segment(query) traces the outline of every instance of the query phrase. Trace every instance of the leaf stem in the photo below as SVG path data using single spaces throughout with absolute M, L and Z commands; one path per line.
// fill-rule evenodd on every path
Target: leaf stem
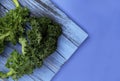
M 17 8 L 18 7 L 20 6 L 18 0 L 13 0 L 13 1 Z

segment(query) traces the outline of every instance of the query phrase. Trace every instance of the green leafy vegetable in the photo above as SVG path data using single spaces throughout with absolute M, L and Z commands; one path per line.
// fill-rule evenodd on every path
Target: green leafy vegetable
M 18 7 L 14 10 L 10 10 L 9 13 L 5 14 L 7 15 L 1 18 L 0 19 L 0 32 L 1 30 L 0 35 L 0 41 L 3 41 L 4 38 L 4 41 L 10 41 L 14 44 L 16 44 L 20 36 L 22 36 L 24 32 L 26 22 L 28 21 L 27 15 L 29 15 L 29 12 L 27 8 L 24 8 Z
M 0 18 L 0 52 L 1 54 L 4 50 L 7 43 L 10 42 L 15 45 L 16 44 L 18 43 L 21 44 L 22 48 L 21 49 L 21 53 L 18 53 L 16 50 L 12 52 L 12 53 L 8 59 L 6 65 L 7 68 L 9 68 L 9 72 L 6 73 L 0 72 L 0 77 L 2 78 L 6 78 L 10 76 L 15 80 L 16 80 L 21 77 L 25 74 L 31 74 L 35 68 L 40 67 L 42 66 L 43 60 L 55 51 L 57 47 L 57 42 L 58 38 L 61 34 L 62 32 L 61 28 L 59 24 L 55 22 L 51 19 L 47 17 L 32 17 L 28 14 L 30 14 L 29 9 L 20 7 L 17 1 L 18 0 L 12 0 L 14 1 L 16 5 L 16 9 L 12 10 L 9 11 L 4 17 Z M 28 28 L 26 28 L 26 23 L 28 23 L 29 21 L 30 27 Z

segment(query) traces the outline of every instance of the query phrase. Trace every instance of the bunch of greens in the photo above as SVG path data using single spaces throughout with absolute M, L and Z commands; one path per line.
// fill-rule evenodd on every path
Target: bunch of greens
M 33 72 L 33 71 L 36 67 L 40 67 L 42 64 L 44 59 L 56 50 L 57 46 L 57 42 L 58 38 L 60 35 L 62 31 L 60 25 L 49 18 L 47 17 L 42 17 L 38 18 L 36 17 L 32 17 L 28 14 L 30 14 L 29 9 L 20 7 L 17 1 L 18 0 L 13 0 L 17 6 L 16 9 L 12 10 L 9 11 L 4 17 L 0 18 L 0 52 L 1 54 L 4 50 L 7 43 L 10 42 L 15 45 L 18 43 L 20 43 L 22 47 L 22 52 L 20 53 L 18 53 L 15 49 L 12 53 L 8 59 L 6 65 L 7 68 L 9 68 L 9 72 L 6 73 L 0 72 L 0 77 L 2 78 L 6 78 L 10 76 L 14 79 L 14 80 L 19 78 L 25 74 L 29 74 Z M 26 23 L 28 23 L 29 21 L 30 27 L 28 28 L 26 28 Z

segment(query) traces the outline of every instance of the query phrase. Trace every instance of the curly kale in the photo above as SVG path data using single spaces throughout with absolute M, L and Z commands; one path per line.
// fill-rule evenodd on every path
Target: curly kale
M 58 38 L 60 35 L 62 31 L 59 24 L 58 24 L 49 18 L 45 17 L 37 18 L 32 17 L 32 19 L 30 21 L 32 27 L 38 29 L 39 31 L 40 32 L 41 32 L 42 37 L 41 44 L 37 43 L 39 44 L 37 44 L 38 46 L 35 45 L 36 47 L 40 49 L 40 51 L 38 50 L 35 51 L 37 52 L 43 57 L 41 58 L 45 58 L 50 54 L 54 52 L 57 46 L 57 42 Z M 28 37 L 31 41 L 35 39 L 31 39 L 33 38 L 29 36 L 33 35 L 29 32 L 27 32 Z M 34 42 L 33 41 L 33 45 L 34 47 Z
M 13 79 L 17 79 L 24 75 L 24 74 L 28 74 L 32 73 L 32 72 L 34 68 L 29 58 L 29 57 L 24 56 L 26 55 L 20 54 L 16 51 L 14 51 L 8 59 L 7 64 L 6 62 L 6 67 L 10 69 L 11 70 L 7 73 L 5 74 L 8 74 L 4 77 L 2 78 L 5 78 L 11 76 L 12 76 Z
M 17 43 L 18 43 L 22 46 L 21 49 L 21 53 L 18 53 L 16 50 L 12 52 L 12 53 L 8 59 L 6 65 L 7 68 L 9 68 L 9 72 L 6 73 L 0 72 L 0 78 L 6 78 L 10 76 L 15 80 L 21 77 L 25 74 L 31 74 L 35 68 L 40 67 L 42 66 L 43 62 L 44 59 L 46 58 L 56 50 L 57 46 L 58 37 L 61 35 L 62 31 L 62 30 L 59 24 L 55 22 L 51 19 L 47 17 L 31 17 L 28 9 L 26 8 L 19 7 L 17 0 L 14 0 L 15 4 L 16 4 L 17 8 L 13 10 L 10 10 L 4 17 L 0 18 L 0 52 L 1 54 L 4 50 L 7 43 L 8 42 L 10 42 L 15 45 Z M 27 23 L 31 24 L 27 31 L 26 24 Z
M 5 14 L 7 15 L 1 18 L 0 19 L 0 40 L 2 41 L 4 38 L 4 41 L 8 41 L 9 43 L 9 41 L 13 43 L 15 45 L 17 42 L 19 37 L 23 35 L 25 29 L 25 25 L 28 20 L 27 16 L 29 15 L 29 10 L 26 8 L 17 7 L 15 10 L 10 10 L 9 13 Z

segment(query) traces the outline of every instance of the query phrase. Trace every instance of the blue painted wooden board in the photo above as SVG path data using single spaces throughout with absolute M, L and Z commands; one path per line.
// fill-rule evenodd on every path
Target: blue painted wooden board
M 81 44 L 87 37 L 88 36 L 87 33 L 86 33 L 63 12 L 59 9 L 49 0 L 19 0 L 19 4 L 20 2 L 21 6 L 25 6 L 29 8 L 30 10 L 32 15 L 39 16 L 46 16 L 50 17 L 62 25 L 63 32 L 61 36 L 59 37 L 58 46 L 58 47 L 55 52 L 48 57 L 44 62 L 44 65 L 40 68 L 36 68 L 33 73 L 29 75 L 25 75 L 18 80 L 21 81 L 50 81 L 60 69 L 63 64 L 70 58 Z M 12 51 L 12 48 L 16 48 L 19 52 L 21 47 L 18 43 L 16 46 L 11 46 L 10 44 L 6 47 L 4 55 L 0 56 L 0 71 L 7 71 L 9 70 L 5 67 L 4 66 L 7 60 L 7 59 Z M 12 1 L 13 0 L 0 0 L 0 15 L 1 17 L 5 15 L 5 13 L 9 11 L 10 10 L 15 8 L 15 6 Z M 10 76 L 8 79 L 0 79 L 0 81 L 13 81 Z

